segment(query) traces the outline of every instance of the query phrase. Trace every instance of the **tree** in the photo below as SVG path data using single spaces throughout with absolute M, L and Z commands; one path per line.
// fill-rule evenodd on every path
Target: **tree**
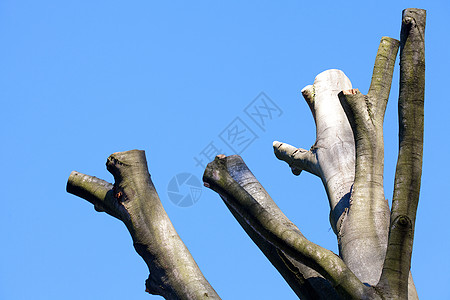
M 403 13 L 400 42 L 388 37 L 382 37 L 375 61 L 370 89 L 366 95 L 351 86 L 350 80 L 340 70 L 328 70 L 318 75 L 313 84 L 305 87 L 302 93 L 312 112 L 316 125 L 316 141 L 309 151 L 279 142 L 273 144 L 275 155 L 288 164 L 296 176 L 304 170 L 320 177 L 326 190 L 330 206 L 330 223 L 338 239 L 339 256 L 309 241 L 301 232 L 279 209 L 239 156 L 218 155 L 206 168 L 203 179 L 205 185 L 218 193 L 234 217 L 301 299 L 418 299 L 410 271 L 415 219 L 419 195 L 422 164 L 424 104 L 424 35 L 426 12 L 420 9 L 405 9 Z M 186 247 L 177 234 L 160 201 L 149 174 L 144 151 L 133 150 L 112 154 L 107 161 L 107 170 L 114 175 L 115 184 L 73 171 L 68 179 L 67 191 L 91 202 L 97 211 L 105 212 L 124 222 L 132 237 L 135 250 L 145 260 L 150 272 L 146 284 L 147 292 L 163 296 L 167 299 L 206 299 L 219 297 L 203 275 Z M 383 121 L 390 90 L 396 56 L 400 47 L 399 148 L 392 208 L 385 199 L 383 185 L 384 150 L 383 137 Z

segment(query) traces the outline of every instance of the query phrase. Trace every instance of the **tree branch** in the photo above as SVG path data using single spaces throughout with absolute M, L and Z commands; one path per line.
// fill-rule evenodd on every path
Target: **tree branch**
M 116 218 L 120 219 L 120 220 L 129 218 L 127 213 L 115 198 L 113 194 L 113 185 L 105 181 L 98 178 L 73 171 L 69 177 L 67 185 L 67 192 L 78 196 L 93 204 L 96 211 L 101 212 L 105 212 Z
M 274 151 L 277 158 L 286 162 L 291 168 L 294 175 L 299 175 L 303 169 L 308 172 L 317 176 L 320 176 L 320 172 L 318 163 L 315 154 L 311 151 L 306 150 L 301 148 L 296 148 L 288 144 L 282 143 L 274 140 L 273 145 Z
M 341 256 L 352 271 L 357 275 L 359 279 L 371 285 L 376 285 L 380 277 L 387 247 L 389 216 L 389 208 L 384 196 L 383 180 L 384 160 L 383 122 L 391 85 L 392 77 L 399 44 L 397 40 L 386 37 L 382 37 L 375 61 L 370 89 L 368 95 L 361 94 L 358 89 L 345 90 L 339 94 L 340 101 L 346 114 L 354 135 L 356 153 L 355 178 L 350 198 L 349 210 L 341 231 L 338 236 Z
M 419 198 L 422 167 L 423 147 L 424 109 L 425 67 L 425 54 L 424 37 L 426 18 L 426 10 L 410 8 L 403 11 L 401 34 L 400 71 L 399 116 L 399 151 L 395 179 L 393 201 L 390 220 L 390 231 L 387 252 L 382 274 L 379 285 L 390 293 L 392 297 L 405 298 L 408 294 L 408 278 L 410 269 L 416 213 Z
M 399 41 L 389 37 L 382 37 L 377 53 L 374 65 L 371 83 L 367 96 L 371 101 L 372 110 L 376 118 L 384 119 L 385 112 L 390 92 L 394 68 L 399 46 Z
M 327 300 L 328 299 L 340 299 L 328 280 L 324 279 L 320 274 L 278 249 L 256 232 L 236 210 L 226 202 L 226 198 L 221 196 L 230 211 L 245 231 L 253 241 L 260 249 L 282 276 L 300 299 L 312 300 L 319 299 Z M 244 186 L 249 194 L 258 201 L 261 206 L 266 207 L 276 207 L 276 205 L 242 160 L 237 158 L 228 162 L 228 167 L 229 173 L 233 175 L 233 179 L 242 186 Z
M 124 222 L 131 234 L 136 252 L 143 258 L 149 268 L 150 274 L 146 282 L 146 291 L 152 294 L 160 295 L 167 299 L 220 299 L 217 294 L 204 277 L 188 250 L 176 232 L 160 201 L 149 174 L 144 151 L 133 150 L 131 151 L 114 153 L 107 159 L 107 169 L 114 175 L 115 181 L 114 186 L 94 177 L 74 172 L 70 175 L 67 185 L 67 191 L 94 204 L 97 210 L 104 211 Z
M 302 90 L 302 94 L 311 110 L 316 124 L 316 141 L 309 151 L 298 149 L 285 143 L 273 142 L 274 150 L 276 157 L 288 163 L 291 167 L 294 174 L 299 175 L 302 169 L 320 177 L 326 190 L 331 210 L 330 215 L 330 222 L 334 232 L 338 233 L 348 207 L 349 194 L 354 180 L 355 156 L 353 133 L 338 98 L 338 93 L 343 90 L 351 89 L 351 82 L 341 70 L 328 70 L 317 75 L 313 85 L 308 85 Z
M 207 166 L 203 178 L 205 185 L 220 194 L 222 198 L 250 227 L 264 239 L 275 247 L 296 260 L 315 270 L 330 281 L 332 285 L 343 298 L 361 299 L 368 296 L 376 297 L 374 290 L 362 284 L 339 257 L 333 253 L 307 240 L 298 229 L 279 209 L 249 171 L 240 157 L 235 155 L 228 157 L 220 155 Z M 240 178 L 240 182 L 236 182 L 235 178 Z
M 330 282 L 314 270 L 299 262 L 274 246 L 268 242 L 253 229 L 239 214 L 234 208 L 227 204 L 227 202 L 225 198 L 221 196 L 225 204 L 235 218 L 248 235 L 282 276 L 299 298 L 303 300 L 336 300 L 341 299 L 331 285 Z

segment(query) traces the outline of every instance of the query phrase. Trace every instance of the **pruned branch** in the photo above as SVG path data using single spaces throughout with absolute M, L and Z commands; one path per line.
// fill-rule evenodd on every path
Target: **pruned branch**
M 399 46 L 399 41 L 389 37 L 382 37 L 377 53 L 374 65 L 370 87 L 367 95 L 370 100 L 371 110 L 375 118 L 383 120 L 390 92 L 394 68 Z
M 397 40 L 383 36 L 380 42 L 374 65 L 371 86 L 367 95 L 361 94 L 358 89 L 345 90 L 339 94 L 339 98 L 346 114 L 354 135 L 356 156 L 355 169 L 355 178 L 350 198 L 349 210 L 339 237 L 340 253 L 347 264 L 362 281 L 375 286 L 378 282 L 384 261 L 387 244 L 389 219 L 389 208 L 384 196 L 383 178 L 384 158 L 383 122 L 391 85 L 392 77 L 399 44 Z
M 294 175 L 300 175 L 301 171 L 304 170 L 308 172 L 317 176 L 320 176 L 320 169 L 317 159 L 316 155 L 311 151 L 306 150 L 301 148 L 296 148 L 288 144 L 282 143 L 274 140 L 273 145 L 274 151 L 277 158 L 286 162 L 291 168 Z
M 410 8 L 403 11 L 400 48 L 400 89 L 398 106 L 399 110 L 399 152 L 396 170 L 393 200 L 390 221 L 390 229 L 387 253 L 379 286 L 385 289 L 394 297 L 405 298 L 408 294 L 408 277 L 410 269 L 416 213 L 419 197 L 422 168 L 423 146 L 424 111 L 425 67 L 425 54 L 424 37 L 426 18 L 426 10 Z
M 339 257 L 330 251 L 315 244 L 306 239 L 299 230 L 279 209 L 247 168 L 240 157 L 235 155 L 228 157 L 220 155 L 207 166 L 203 178 L 206 186 L 216 191 L 233 211 L 238 214 L 241 221 L 245 221 L 253 230 L 269 243 L 294 259 L 313 269 L 327 279 L 341 296 L 345 298 L 360 299 L 367 296 L 376 297 L 375 291 L 371 288 L 366 286 L 356 277 Z M 234 179 L 239 177 L 239 182 Z
M 66 189 L 70 193 L 78 196 L 93 204 L 96 211 L 101 212 L 105 212 L 114 217 L 121 220 L 124 220 L 129 218 L 128 214 L 119 203 L 115 197 L 112 184 L 98 178 L 73 171 L 69 177 Z
M 296 294 L 299 298 L 307 300 L 324 299 L 322 300 L 335 299 L 340 299 L 328 280 L 315 271 L 304 264 L 296 260 L 281 250 L 278 249 L 258 233 L 239 213 L 233 206 L 229 205 L 225 198 L 221 196 L 230 211 L 245 231 L 278 271 Z M 266 207 L 274 207 L 279 213 L 279 209 L 261 185 L 252 174 L 240 157 L 234 156 L 227 158 L 229 172 L 235 181 L 242 186 L 245 186 L 246 191 L 254 198 L 258 200 L 259 205 Z M 210 185 L 205 181 L 206 186 Z
M 107 169 L 114 175 L 115 181 L 114 185 L 94 177 L 75 172 L 70 175 L 67 185 L 67 191 L 94 204 L 96 210 L 103 211 L 123 221 L 131 234 L 136 252 L 143 258 L 149 268 L 150 274 L 146 282 L 146 291 L 152 294 L 160 295 L 167 299 L 220 299 L 217 294 L 204 277 L 193 258 L 175 230 L 160 201 L 149 174 L 144 151 L 132 150 L 131 151 L 114 153 L 107 159 Z
M 305 300 L 336 300 L 341 299 L 329 282 L 318 273 L 304 264 L 296 260 L 282 251 L 278 249 L 261 236 L 246 221 L 234 208 L 227 204 L 227 201 L 222 197 L 221 197 L 227 207 L 247 234 L 263 253 L 276 269 L 300 299 Z
M 351 89 L 351 82 L 342 71 L 333 69 L 325 71 L 317 75 L 313 85 L 308 85 L 302 90 L 302 94 L 311 110 L 316 124 L 316 141 L 309 151 L 283 143 L 273 142 L 274 151 L 277 158 L 286 162 L 291 168 L 294 174 L 299 175 L 302 169 L 320 177 L 326 190 L 331 210 L 330 215 L 330 222 L 334 232 L 338 234 L 347 209 L 350 191 L 354 180 L 355 156 L 353 133 L 338 98 L 338 93 L 343 90 Z

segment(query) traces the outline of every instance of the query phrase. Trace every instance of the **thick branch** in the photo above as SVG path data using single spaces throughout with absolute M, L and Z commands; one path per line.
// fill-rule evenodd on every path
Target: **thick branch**
M 226 199 L 222 197 L 227 207 L 245 231 L 283 277 L 299 298 L 307 300 L 324 299 L 341 299 L 332 287 L 328 280 L 324 279 L 320 274 L 278 249 L 257 233 L 236 210 L 227 203 Z M 242 160 L 238 157 L 228 157 L 228 167 L 229 173 L 237 183 L 244 187 L 247 192 L 263 207 L 275 207 L 278 212 L 279 210 L 276 205 Z
M 318 273 L 275 247 L 256 232 L 236 210 L 228 204 L 225 198 L 221 197 L 227 207 L 247 234 L 258 247 L 277 270 L 300 299 L 305 300 L 326 300 L 341 299 L 331 285 L 329 281 L 324 278 Z
M 114 186 L 102 180 L 75 172 L 70 175 L 67 185 L 67 191 L 85 199 L 94 204 L 97 209 L 108 213 L 124 222 L 131 234 L 136 251 L 144 260 L 149 268 L 150 274 L 146 282 L 146 288 L 149 293 L 160 295 L 167 299 L 219 299 L 217 294 L 204 277 L 188 250 L 176 232 L 160 201 L 147 169 L 147 164 L 144 151 L 133 150 L 112 154 L 107 161 L 107 168 L 114 175 L 115 181 Z
M 395 179 L 393 201 L 393 206 L 391 211 L 389 240 L 385 263 L 379 285 L 389 291 L 393 297 L 403 298 L 407 296 L 408 278 L 410 268 L 416 213 L 419 197 L 422 168 L 423 146 L 424 111 L 425 65 L 425 54 L 424 37 L 426 18 L 426 10 L 410 8 L 403 11 L 401 35 L 400 74 L 399 115 L 399 151 Z
M 225 202 L 257 233 L 268 242 L 294 259 L 315 270 L 330 281 L 339 294 L 345 298 L 360 299 L 367 296 L 376 297 L 374 290 L 362 284 L 337 255 L 307 240 L 298 229 L 279 209 L 271 199 L 263 202 L 257 200 L 269 197 L 259 184 L 255 184 L 253 175 L 239 184 L 234 178 L 240 178 L 242 173 L 246 173 L 246 167 L 239 156 L 233 156 L 227 157 L 220 155 L 206 167 L 203 179 L 206 185 L 221 195 Z
M 331 210 L 330 215 L 330 222 L 335 234 L 339 232 L 348 205 L 349 195 L 354 179 L 354 171 L 355 155 L 353 134 L 338 98 L 338 93 L 343 90 L 351 89 L 351 82 L 342 71 L 333 69 L 325 71 L 317 75 L 313 85 L 308 85 L 302 90 L 302 94 L 310 108 L 316 124 L 316 141 L 309 151 L 294 147 L 284 143 L 274 142 L 274 150 L 276 157 L 288 163 L 294 174 L 299 175 L 301 170 L 305 170 L 320 177 L 323 183 L 327 193 Z
M 372 285 L 377 284 L 382 270 L 387 245 L 389 218 L 389 208 L 384 196 L 383 180 L 384 158 L 383 123 L 386 106 L 388 100 L 393 72 L 399 44 L 397 40 L 386 37 L 382 37 L 375 61 L 369 95 L 363 95 L 357 89 L 347 90 L 340 93 L 339 97 L 353 132 L 356 152 L 355 178 L 350 198 L 350 204 L 347 216 L 338 237 L 341 255 L 346 263 L 361 280 Z
M 370 87 L 367 95 L 371 102 L 371 108 L 373 115 L 384 120 L 384 116 L 390 92 L 394 68 L 399 46 L 399 41 L 389 37 L 382 37 L 376 56 Z

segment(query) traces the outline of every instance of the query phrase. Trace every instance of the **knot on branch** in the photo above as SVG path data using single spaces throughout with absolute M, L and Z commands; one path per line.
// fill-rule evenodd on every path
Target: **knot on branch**
M 414 18 L 412 17 L 405 17 L 403 20 L 403 24 L 410 26 L 415 23 L 414 20 Z
M 396 217 L 393 222 L 393 228 L 397 228 L 402 230 L 403 231 L 407 231 L 412 229 L 412 222 L 410 218 L 408 216 L 404 215 L 400 215 Z

